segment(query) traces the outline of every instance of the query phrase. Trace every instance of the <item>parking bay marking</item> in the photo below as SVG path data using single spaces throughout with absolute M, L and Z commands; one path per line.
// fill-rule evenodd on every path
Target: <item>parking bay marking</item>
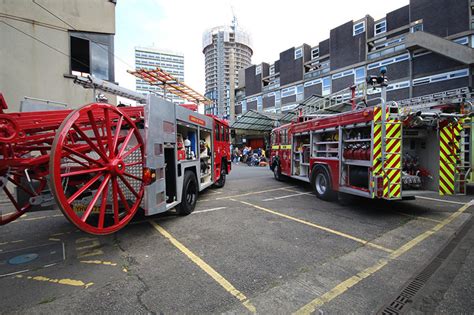
M 415 196 L 415 198 L 423 199 L 428 200 L 440 202 L 450 203 L 452 204 L 465 205 L 465 203 L 461 202 L 440 199 L 427 197 L 423 196 Z
M 372 243 L 366 240 L 361 239 L 351 235 L 338 231 L 319 225 L 297 218 L 288 215 L 272 210 L 247 202 L 234 199 L 229 199 L 255 208 L 290 220 L 294 221 L 328 232 L 345 238 L 350 239 L 359 243 L 387 252 L 392 253 L 392 250 L 383 246 Z
M 193 211 L 192 214 L 196 214 L 210 212 L 226 209 L 228 208 L 226 207 L 216 207 L 218 208 L 214 208 L 203 210 Z
M 235 198 L 239 197 L 252 195 L 275 191 L 280 190 L 286 190 L 287 188 L 298 187 L 296 186 L 291 186 L 287 187 L 282 187 L 271 189 L 260 191 L 251 192 L 237 195 L 227 196 L 220 197 L 215 199 L 216 200 L 228 199 Z
M 78 286 L 83 287 L 86 289 L 95 283 L 92 282 L 86 283 L 80 280 L 68 279 L 69 278 L 63 279 L 55 279 L 42 276 L 30 276 L 16 275 L 16 278 L 24 278 L 32 280 L 39 281 L 54 283 L 65 285 L 74 286 Z
M 298 196 L 305 195 L 309 195 L 313 193 L 311 192 L 304 192 L 300 193 L 297 193 L 289 195 L 282 196 L 270 198 L 264 199 L 261 201 L 269 201 L 283 199 Z
M 228 292 L 236 298 L 252 313 L 257 313 L 255 308 L 247 297 L 237 289 L 228 281 L 214 269 L 203 260 L 186 247 L 180 242 L 176 239 L 168 232 L 154 221 L 150 221 L 150 224 L 162 235 L 166 238 L 177 248 L 184 254 L 194 263 L 204 271 L 220 285 Z
M 429 230 L 419 235 L 406 243 L 389 255 L 388 258 L 381 259 L 375 264 L 365 269 L 353 276 L 340 283 L 332 289 L 321 296 L 313 300 L 298 310 L 295 314 L 312 314 L 317 308 L 339 296 L 358 283 L 379 271 L 389 263 L 404 254 L 423 241 L 440 230 L 455 219 L 474 203 L 472 202 L 467 203 L 441 222 Z

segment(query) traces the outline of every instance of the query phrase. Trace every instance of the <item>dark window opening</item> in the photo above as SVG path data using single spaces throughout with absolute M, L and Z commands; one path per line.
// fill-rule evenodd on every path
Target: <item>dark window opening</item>
M 71 71 L 73 75 L 85 76 L 90 75 L 103 80 L 112 81 L 114 80 L 114 64 L 112 56 L 113 48 L 113 35 L 91 33 L 71 32 L 70 35 L 70 53 Z
M 90 74 L 90 58 L 89 41 L 87 40 L 71 36 L 70 38 L 71 50 L 71 70 L 76 71 L 82 73 Z

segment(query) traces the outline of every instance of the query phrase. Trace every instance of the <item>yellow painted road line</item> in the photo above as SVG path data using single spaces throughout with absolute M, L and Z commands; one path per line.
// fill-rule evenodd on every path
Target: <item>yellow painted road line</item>
M 217 198 L 214 200 L 219 200 L 226 199 L 235 198 L 239 197 L 252 195 L 259 194 L 267 192 L 277 191 L 279 190 L 283 190 L 288 189 L 285 187 L 279 187 L 281 188 L 277 188 L 260 191 L 251 192 L 237 195 L 227 196 Z M 295 186 L 290 186 L 290 188 L 293 187 L 297 187 Z
M 87 261 L 80 261 L 81 263 L 90 264 L 97 264 L 111 266 L 117 266 L 117 263 L 110 262 L 108 261 L 93 260 L 89 260 Z
M 297 196 L 306 195 L 312 194 L 312 192 L 304 192 L 300 193 L 297 193 L 289 195 L 287 195 L 276 197 L 264 199 L 261 201 L 269 201 L 282 199 L 289 198 Z
M 355 285 L 380 270 L 391 261 L 396 259 L 407 252 L 420 243 L 432 235 L 436 233 L 459 216 L 461 214 L 472 205 L 472 201 L 462 207 L 438 224 L 429 230 L 421 234 L 409 241 L 389 255 L 388 258 L 381 259 L 375 264 L 367 268 L 342 282 L 326 293 L 310 302 L 294 313 L 296 314 L 311 314 L 318 308 L 342 294 Z
M 40 281 L 59 284 L 72 286 L 83 287 L 87 289 L 89 287 L 95 283 L 92 282 L 86 283 L 80 280 L 68 279 L 69 278 L 62 279 L 58 279 L 50 278 L 42 276 L 29 276 L 17 275 L 16 278 L 23 278 L 31 280 Z
M 177 248 L 184 254 L 194 263 L 204 271 L 228 292 L 236 298 L 252 313 L 256 313 L 256 309 L 245 295 L 238 290 L 228 281 L 214 269 L 180 242 L 176 239 L 168 232 L 154 221 L 150 221 L 150 224 L 162 235 L 166 238 Z
M 241 203 L 269 213 L 300 223 L 322 230 L 329 233 L 337 235 L 355 241 L 364 245 L 379 249 L 380 250 L 391 253 L 393 250 L 380 245 L 375 244 L 370 242 L 342 232 L 329 228 L 319 225 L 288 215 L 269 209 L 247 202 L 233 199 L 230 200 L 236 201 Z
M 198 199 L 197 202 L 201 202 L 210 201 L 210 199 Z
M 433 198 L 422 196 L 415 196 L 415 198 L 423 199 L 428 200 L 440 202 L 455 204 L 459 205 L 463 205 L 466 203 L 460 202 L 447 200 L 435 198 Z

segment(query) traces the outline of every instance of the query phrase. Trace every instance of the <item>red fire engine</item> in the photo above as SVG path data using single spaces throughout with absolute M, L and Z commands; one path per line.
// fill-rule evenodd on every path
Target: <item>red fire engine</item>
M 310 183 L 319 198 L 328 200 L 332 199 L 340 192 L 370 198 L 378 198 L 396 200 L 435 191 L 442 195 L 465 193 L 465 186 L 470 169 L 469 154 L 465 148 L 469 144 L 464 131 L 464 124 L 470 115 L 462 113 L 461 106 L 444 106 L 451 103 L 446 98 L 427 102 L 425 97 L 418 105 L 412 102 L 386 104 L 384 100 L 385 96 L 386 79 L 383 73 L 381 77 L 371 78 L 371 82 L 382 83 L 376 88 L 381 88 L 382 97 L 378 99 L 380 106 L 356 105 L 356 99 L 367 99 L 353 87 L 345 96 L 343 92 L 321 100 L 310 108 L 299 108 L 299 117 L 294 121 L 274 129 L 271 136 L 272 148 L 270 167 L 276 179 L 281 181 L 286 176 Z M 347 112 L 333 113 L 348 105 L 352 110 Z
M 210 186 L 223 187 L 231 166 L 230 155 L 229 127 L 226 121 L 204 115 L 172 103 L 154 95 L 142 96 L 132 91 L 127 92 L 146 104 L 134 107 L 118 107 L 103 103 L 92 103 L 74 110 L 69 109 L 12 113 L 3 113 L 7 106 L 0 93 L 0 191 L 2 198 L 10 201 L 11 209 L 1 211 L 0 226 L 13 221 L 33 207 L 52 206 L 54 201 L 69 221 L 82 231 L 94 234 L 106 234 L 116 232 L 127 224 L 141 207 L 148 216 L 175 208 L 179 215 L 189 215 L 194 209 L 199 192 Z M 111 92 L 116 88 L 123 97 L 125 89 L 109 84 L 97 83 L 92 78 L 85 85 Z M 199 101 L 195 92 L 187 88 L 182 88 L 180 96 Z

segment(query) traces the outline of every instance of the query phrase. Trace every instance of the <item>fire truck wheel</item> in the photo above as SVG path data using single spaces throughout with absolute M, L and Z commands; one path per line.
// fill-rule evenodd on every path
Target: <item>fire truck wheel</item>
M 332 190 L 331 186 L 331 182 L 327 170 L 323 168 L 317 168 L 314 173 L 313 186 L 315 192 L 318 198 L 329 201 L 335 199 L 336 195 L 336 193 Z
M 187 215 L 191 214 L 194 210 L 196 203 L 198 195 L 198 187 L 196 178 L 195 174 L 191 171 L 186 171 L 184 175 L 184 182 L 183 186 L 182 199 L 180 204 L 176 208 L 177 213 L 180 215 Z
M 276 163 L 273 168 L 273 171 L 275 179 L 279 181 L 283 181 L 283 175 L 281 173 L 281 169 L 279 164 L 277 163 Z
M 224 168 L 221 170 L 221 174 L 219 178 L 215 183 L 214 185 L 216 188 L 220 188 L 224 187 L 226 180 L 226 171 Z

